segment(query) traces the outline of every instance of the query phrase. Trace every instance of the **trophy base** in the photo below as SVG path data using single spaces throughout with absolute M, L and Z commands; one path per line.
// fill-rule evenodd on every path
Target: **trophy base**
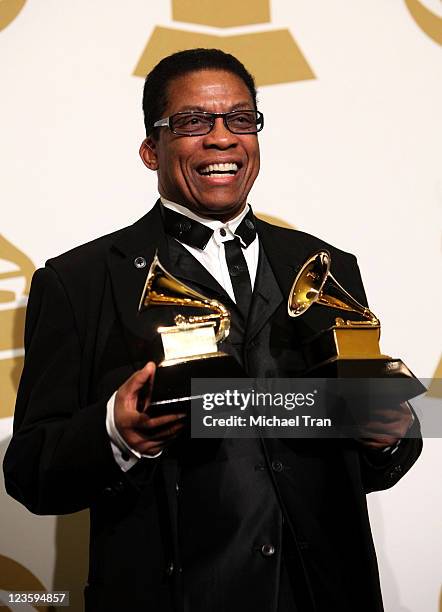
M 169 359 L 160 363 L 156 370 L 154 388 L 151 401 L 151 414 L 166 414 L 178 412 L 187 412 L 193 398 L 191 390 L 191 378 L 205 378 L 209 379 L 228 378 L 246 378 L 246 374 L 235 358 L 225 353 L 216 352 L 202 355 L 192 356 L 184 360 L 180 359 Z
M 381 358 L 361 359 L 345 359 L 334 357 L 322 363 L 309 368 L 303 375 L 310 378 L 353 379 L 377 379 L 381 381 L 396 381 L 394 385 L 385 384 L 380 395 L 394 397 L 401 402 L 411 399 L 425 392 L 426 388 L 413 374 L 401 359 L 394 359 L 383 356 Z
M 400 403 L 424 393 L 426 389 L 402 361 L 381 353 L 379 345 L 380 326 L 349 322 L 345 324 L 337 324 L 326 330 L 322 331 L 305 343 L 304 348 L 304 354 L 307 364 L 307 369 L 304 375 L 310 378 L 353 379 L 373 380 L 375 384 L 363 383 L 359 393 L 362 397 L 362 387 L 372 396 L 374 395 L 379 399 L 385 398 L 394 400 Z

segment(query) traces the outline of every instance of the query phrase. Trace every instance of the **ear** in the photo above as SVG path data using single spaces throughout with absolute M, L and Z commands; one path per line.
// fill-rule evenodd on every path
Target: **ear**
M 142 143 L 140 147 L 139 152 L 141 158 L 144 164 L 151 170 L 156 171 L 159 167 L 155 141 L 149 135 Z

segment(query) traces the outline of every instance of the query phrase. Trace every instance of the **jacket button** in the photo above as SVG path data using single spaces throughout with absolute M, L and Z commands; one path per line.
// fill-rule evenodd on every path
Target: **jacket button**
M 123 492 L 125 487 L 123 481 L 117 481 L 119 482 L 115 483 L 114 487 L 113 487 L 116 494 Z
M 278 472 L 284 471 L 283 470 L 283 464 L 279 461 L 273 461 L 272 463 L 272 467 L 273 471 Z
M 166 575 L 171 577 L 174 571 L 174 565 L 173 561 L 170 561 L 167 566 L 166 569 Z
M 111 497 L 114 497 L 120 493 L 123 492 L 125 487 L 123 482 L 121 481 L 120 481 L 110 486 L 105 487 L 103 491 L 103 493 Z
M 261 552 L 263 556 L 268 557 L 273 556 L 275 552 L 275 548 L 273 545 L 269 544 L 263 544 L 261 548 Z
M 390 479 L 393 480 L 394 480 L 400 477 L 400 475 L 402 472 L 402 466 L 397 464 L 389 474 Z
M 147 263 L 145 259 L 146 258 L 139 256 L 141 257 L 136 257 L 134 260 L 134 264 L 136 268 L 140 269 L 146 267 Z

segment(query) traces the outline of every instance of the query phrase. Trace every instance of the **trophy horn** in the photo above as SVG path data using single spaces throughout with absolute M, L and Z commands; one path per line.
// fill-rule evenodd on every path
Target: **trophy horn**
M 191 307 L 205 309 L 211 314 L 184 317 L 181 313 L 175 317 L 175 323 L 180 329 L 184 329 L 213 322 L 219 326 L 214 335 L 216 342 L 220 342 L 228 336 L 230 329 L 230 315 L 228 310 L 221 302 L 209 298 L 187 286 L 167 271 L 160 262 L 156 253 L 149 270 L 138 308 L 139 313 L 151 306 Z
M 315 253 L 306 261 L 297 275 L 290 292 L 288 303 L 288 314 L 292 317 L 300 316 L 315 303 L 348 312 L 352 312 L 361 315 L 362 321 L 352 321 L 353 324 L 379 325 L 379 321 L 369 308 L 363 306 L 344 289 L 330 272 L 331 258 L 329 251 L 322 250 Z M 339 325 L 346 325 L 342 318 L 338 318 L 335 322 Z

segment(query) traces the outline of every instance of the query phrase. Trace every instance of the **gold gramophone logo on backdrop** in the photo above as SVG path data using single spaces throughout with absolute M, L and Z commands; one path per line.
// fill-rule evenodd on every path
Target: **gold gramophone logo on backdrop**
M 6 27 L 15 19 L 22 9 L 27 0 L 0 0 L 0 31 Z
M 442 354 L 441 356 L 435 372 L 431 383 L 428 390 L 428 396 L 433 397 L 442 398 Z
M 134 71 L 135 76 L 145 77 L 152 68 L 164 57 L 177 51 L 196 47 L 219 48 L 236 56 L 244 63 L 255 77 L 258 86 L 314 79 L 315 75 L 293 37 L 288 29 L 270 29 L 232 35 L 214 34 L 156 26 L 142 54 Z M 270 23 L 270 0 L 224 0 L 221 8 L 215 9 L 212 0 L 172 0 L 172 20 L 180 22 L 208 26 L 220 29 Z
M 4 610 L 10 610 L 7 604 L 9 603 L 6 593 L 9 592 L 29 591 L 46 593 L 47 590 L 37 577 L 28 569 L 16 561 L 0 554 L 0 607 Z M 39 612 L 47 612 L 56 609 L 45 605 L 25 605 L 21 604 L 20 608 L 23 610 L 36 610 Z M 11 609 L 18 609 L 16 605 L 11 604 Z
M 12 416 L 15 402 L 16 391 L 23 364 L 23 336 L 26 306 L 31 280 L 35 267 L 30 259 L 0 234 L 0 384 L 1 388 L 0 411 L 0 418 Z
M 417 24 L 421 29 L 424 32 L 438 44 L 442 44 L 442 16 L 437 15 L 426 6 L 419 0 L 405 0 L 405 3 L 411 15 Z

